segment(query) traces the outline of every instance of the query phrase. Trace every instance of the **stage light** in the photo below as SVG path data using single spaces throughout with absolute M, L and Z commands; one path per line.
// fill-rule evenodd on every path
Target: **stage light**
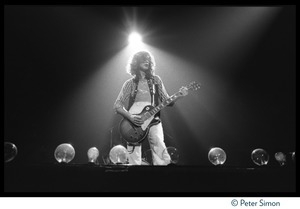
M 129 35 L 128 43 L 129 41 L 129 48 L 132 54 L 133 53 L 134 53 L 141 50 L 145 50 L 145 45 L 143 44 L 141 35 L 137 34 L 139 33 L 134 32 Z
M 288 152 L 287 156 L 288 155 L 286 158 L 287 158 L 287 161 L 288 165 L 293 165 L 294 164 L 296 159 L 296 155 L 295 152 Z
M 295 162 L 296 158 L 295 152 L 292 152 L 292 156 L 291 156 L 293 161 Z
M 5 163 L 12 161 L 17 155 L 18 151 L 16 145 L 10 142 L 4 142 L 4 159 Z
M 128 164 L 128 152 L 126 148 L 124 146 L 120 145 L 117 145 L 115 146 L 110 150 L 109 157 L 112 163 L 115 164 Z
M 281 152 L 277 152 L 276 154 L 275 152 L 275 158 L 280 165 L 280 166 L 284 166 L 286 163 L 286 155 L 285 154 Z
M 254 163 L 259 166 L 267 165 L 269 161 L 269 156 L 267 152 L 264 149 L 258 148 L 254 150 L 253 150 L 251 154 L 251 158 Z
M 169 155 L 171 159 L 170 158 L 170 163 L 173 164 L 177 164 L 179 160 L 179 155 L 178 150 L 174 147 L 168 147 L 166 148 L 165 148 L 162 155 L 164 156 L 165 155 Z
M 222 149 L 218 147 L 215 147 L 211 149 L 210 150 L 208 153 L 208 158 L 210 162 L 214 165 L 221 165 L 225 163 L 227 157 L 225 151 Z
M 127 40 L 129 40 L 129 44 L 134 45 L 142 43 L 142 39 L 141 35 L 135 32 L 134 32 L 129 35 L 129 39 Z
M 55 150 L 54 155 L 56 160 L 60 163 L 68 163 L 72 161 L 75 155 L 75 150 L 72 145 L 67 143 L 62 143 L 64 144 L 60 144 Z
M 93 147 L 89 149 L 87 153 L 89 163 L 98 164 L 99 164 L 98 160 L 99 154 L 99 150 L 95 147 Z

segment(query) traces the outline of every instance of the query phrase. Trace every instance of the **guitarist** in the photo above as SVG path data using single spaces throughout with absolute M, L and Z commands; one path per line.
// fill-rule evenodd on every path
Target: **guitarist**
M 150 105 L 155 106 L 169 98 L 169 96 L 160 77 L 155 74 L 155 61 L 153 56 L 148 51 L 142 51 L 135 53 L 128 63 L 127 68 L 127 72 L 133 77 L 125 82 L 114 104 L 114 110 L 137 126 L 141 126 L 143 122 L 138 114 L 142 111 L 145 106 Z M 166 165 L 170 163 L 170 155 L 164 151 L 166 147 L 164 140 L 163 129 L 161 121 L 159 123 L 150 127 L 148 135 L 148 139 L 151 151 L 152 151 L 152 157 L 153 165 Z M 141 165 L 142 161 L 142 151 L 141 144 L 127 144 L 127 148 L 129 155 L 129 164 L 136 165 Z M 180 90 L 181 95 L 168 106 L 172 106 L 177 99 L 187 95 L 188 91 L 186 87 L 182 87 Z M 160 116 L 158 112 L 153 119 L 160 121 Z

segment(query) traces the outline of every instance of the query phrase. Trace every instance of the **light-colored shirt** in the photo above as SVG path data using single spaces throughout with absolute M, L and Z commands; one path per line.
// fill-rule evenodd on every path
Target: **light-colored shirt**
M 137 93 L 135 99 L 134 103 L 135 102 L 147 102 L 151 103 L 151 97 L 150 90 L 148 85 L 147 80 L 143 82 L 139 81 L 138 86 Z
M 134 95 L 134 91 L 136 87 L 136 83 L 134 82 L 133 78 L 132 78 L 125 81 L 117 98 L 114 104 L 114 110 L 115 110 L 121 107 L 125 107 L 126 110 L 128 110 L 129 97 Z M 154 84 L 158 84 L 158 91 L 159 92 L 154 92 L 159 95 L 159 102 L 163 102 L 171 97 L 168 94 L 160 77 L 156 75 L 154 75 Z M 151 102 L 148 84 L 146 82 L 147 88 L 146 90 L 143 86 L 143 88 L 140 88 L 140 84 L 138 87 L 138 91 L 137 95 L 135 99 L 136 102 L 147 101 L 150 99 Z M 144 92 L 147 91 L 149 92 Z M 145 93 L 144 95 L 142 94 Z

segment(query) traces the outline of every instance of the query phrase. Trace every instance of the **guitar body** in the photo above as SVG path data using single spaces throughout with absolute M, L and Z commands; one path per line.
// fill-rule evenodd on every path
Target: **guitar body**
M 159 123 L 161 121 L 154 118 L 155 114 L 159 112 L 162 109 L 167 106 L 179 96 L 182 95 L 180 91 L 171 96 L 171 97 L 155 107 L 151 106 L 152 105 L 145 106 L 141 113 L 135 115 L 139 115 L 144 122 L 141 126 L 137 126 L 132 123 L 128 120 L 124 118 L 121 121 L 119 125 L 119 131 L 123 139 L 129 143 L 130 144 L 135 145 L 139 145 L 147 136 L 149 132 L 150 127 L 154 125 Z M 191 89 L 196 90 L 200 88 L 200 84 L 195 82 L 191 82 L 189 85 L 185 86 L 187 89 Z
M 123 139 L 130 144 L 137 145 L 143 141 L 147 136 L 149 132 L 150 127 L 161 122 L 158 120 L 154 119 L 154 116 L 149 117 L 151 118 L 146 119 L 147 115 L 154 107 L 150 105 L 149 105 L 145 107 L 144 108 L 141 113 L 135 115 L 139 115 L 144 121 L 143 125 L 141 126 L 137 126 L 130 121 L 124 118 L 121 121 L 119 125 L 119 131 Z

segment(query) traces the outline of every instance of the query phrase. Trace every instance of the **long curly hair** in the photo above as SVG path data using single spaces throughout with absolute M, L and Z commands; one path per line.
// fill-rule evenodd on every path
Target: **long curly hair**
M 155 69 L 156 64 L 153 56 L 150 52 L 146 51 L 140 51 L 136 53 L 132 55 L 132 56 L 129 60 L 126 68 L 128 73 L 137 79 L 140 75 L 140 64 L 146 60 L 149 61 L 149 71 L 147 71 L 146 77 L 150 78 L 151 77 L 154 75 Z

